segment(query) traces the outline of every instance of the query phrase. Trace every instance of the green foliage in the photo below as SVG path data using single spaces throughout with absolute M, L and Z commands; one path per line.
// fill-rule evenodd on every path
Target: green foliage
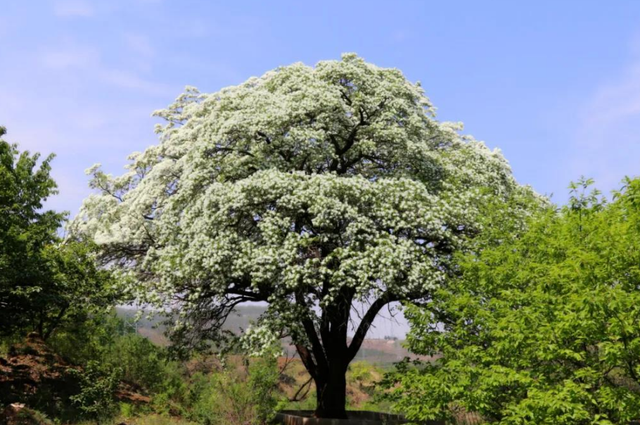
M 49 344 L 55 352 L 71 363 L 109 376 L 121 383 L 130 385 L 137 391 L 151 396 L 152 404 L 145 410 L 165 414 L 182 413 L 187 392 L 188 382 L 183 373 L 182 365 L 169 359 L 166 348 L 157 346 L 134 332 L 134 327 L 129 320 L 118 318 L 113 311 L 107 314 L 94 315 L 71 326 L 65 326 L 51 338 Z M 140 413 L 138 409 L 128 408 L 123 405 L 119 408 L 129 409 L 129 414 Z M 82 391 L 92 396 L 97 390 L 90 388 Z M 84 382 L 79 375 L 80 383 Z
M 0 139 L 0 334 L 9 335 L 23 328 L 34 328 L 34 301 L 42 290 L 40 283 L 49 277 L 47 262 L 43 252 L 46 247 L 56 241 L 56 231 L 66 215 L 48 210 L 42 211 L 43 203 L 48 197 L 56 193 L 56 184 L 50 176 L 52 155 L 46 158 L 38 165 L 40 158 L 39 154 L 30 155 L 29 151 L 19 152 L 16 145 L 11 145 Z M 0 128 L 0 137 L 5 134 L 6 129 Z
M 66 214 L 43 209 L 43 203 L 52 195 L 57 193 L 55 181 L 50 177 L 52 154 L 41 161 L 39 154 L 31 155 L 28 151 L 20 152 L 16 145 L 11 145 L 0 139 L 0 337 L 8 337 L 34 330 L 46 340 L 60 325 L 70 321 L 76 321 L 91 307 L 103 307 L 115 301 L 110 289 L 110 273 L 97 268 L 94 261 L 92 245 L 70 240 L 63 243 L 57 235 L 57 231 L 64 221 Z M 5 134 L 5 129 L 0 127 L 0 137 Z
M 54 332 L 65 326 L 77 323 L 91 316 L 99 314 L 112 307 L 118 302 L 125 300 L 116 291 L 114 286 L 115 282 L 110 271 L 97 265 L 95 258 L 95 245 L 89 242 L 69 239 L 45 247 L 43 254 L 48 272 L 48 280 L 42 281 L 38 293 L 30 299 L 37 307 L 41 315 L 38 331 L 44 339 L 48 339 Z
M 249 368 L 249 385 L 254 396 L 257 401 L 255 408 L 255 413 L 258 423 L 266 423 L 272 419 L 274 415 L 276 406 L 279 402 L 277 392 L 277 385 L 279 378 L 279 372 L 277 362 L 277 358 L 273 356 L 265 356 L 250 363 Z
M 347 374 L 348 385 L 353 389 L 357 389 L 367 396 L 368 398 L 364 400 L 354 400 L 354 394 L 348 394 L 348 406 L 349 410 L 365 410 L 383 412 L 391 412 L 391 403 L 387 400 L 383 398 L 383 393 L 379 384 L 384 372 L 382 368 L 366 361 L 358 361 L 350 364 Z
M 53 335 L 47 342 L 52 349 L 71 364 L 84 365 L 93 360 L 103 362 L 108 353 L 114 350 L 117 339 L 132 332 L 131 324 L 116 316 L 115 310 L 99 314 L 87 315 L 80 320 L 68 324 Z
M 363 361 L 358 361 L 350 364 L 347 374 L 347 379 L 361 385 L 365 385 L 371 382 L 373 377 L 372 370 L 375 368 L 370 364 Z
M 317 403 L 317 395 L 315 389 L 311 389 L 307 395 L 302 400 L 285 402 L 283 409 L 290 410 L 315 410 Z
M 135 415 L 136 409 L 134 405 L 129 403 L 119 403 L 120 416 L 127 418 L 133 417 Z
M 71 401 L 79 407 L 83 414 L 99 423 L 105 419 L 113 416 L 117 411 L 117 404 L 115 400 L 115 392 L 118 386 L 121 371 L 117 369 L 113 369 L 109 371 L 105 370 L 100 364 L 94 361 L 90 361 L 83 370 L 71 369 L 70 372 L 79 380 L 81 389 L 79 393 L 71 397 Z
M 55 425 L 44 413 L 28 408 L 24 407 L 21 408 L 13 415 L 9 421 L 9 423 L 23 425 Z M 5 418 L 0 418 L 1 420 Z
M 190 412 L 194 420 L 207 425 L 239 424 L 254 425 L 260 425 L 268 423 L 273 417 L 279 402 L 277 391 L 277 384 L 279 373 L 275 357 L 266 357 L 252 360 L 246 369 L 239 370 L 232 368 L 228 368 L 219 373 L 213 374 L 207 376 L 200 374 L 193 377 L 192 390 L 192 398 L 193 402 Z
M 485 241 L 485 249 L 466 256 L 461 260 L 462 276 L 436 292 L 431 303 L 421 307 L 408 307 L 406 314 L 412 325 L 409 341 L 412 350 L 418 354 L 443 356 L 432 363 L 417 366 L 405 362 L 386 380 L 396 407 L 415 420 L 454 417 L 464 411 L 478 412 L 490 423 L 513 424 L 603 424 L 624 423 L 640 417 L 640 204 L 640 180 L 627 180 L 625 188 L 608 204 L 595 192 L 586 191 L 591 181 L 583 180 L 572 186 L 570 203 L 559 210 L 547 209 L 530 220 L 529 229 L 524 232 L 508 225 Z
M 94 315 L 73 325 L 64 328 L 51 338 L 50 345 L 57 353 L 71 363 L 83 366 L 93 361 L 99 363 L 103 368 L 120 370 L 119 379 L 150 393 L 166 393 L 170 396 L 176 395 L 183 391 L 184 384 L 179 364 L 169 358 L 166 348 L 155 345 L 147 339 L 135 333 L 133 324 L 129 320 L 116 317 L 114 310 L 109 313 Z
M 153 414 L 146 414 L 135 418 L 135 422 L 132 422 L 132 424 L 139 425 L 197 425 L 194 423 L 186 420 L 182 418 L 176 417 L 170 417 L 161 415 Z M 116 424 L 120 425 L 121 422 L 116 422 Z
M 129 334 L 116 339 L 115 344 L 107 355 L 105 361 L 109 364 L 114 366 L 119 364 L 122 369 L 123 373 L 121 377 L 124 381 L 135 383 L 151 391 L 157 391 L 161 389 L 166 377 L 167 362 L 162 349 L 154 345 L 147 339 L 135 334 Z
M 125 382 L 133 385 L 145 393 L 152 394 L 152 407 L 155 412 L 162 414 L 183 414 L 188 388 L 188 381 L 183 372 L 183 365 L 169 359 L 167 349 L 155 345 L 145 338 L 137 334 L 131 333 L 116 337 L 112 346 L 105 350 L 102 362 L 109 368 L 119 368 L 122 372 L 120 379 Z

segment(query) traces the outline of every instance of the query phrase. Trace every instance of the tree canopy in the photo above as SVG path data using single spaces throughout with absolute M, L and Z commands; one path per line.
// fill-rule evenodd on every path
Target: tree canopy
M 113 298 L 106 284 L 109 280 L 109 272 L 98 269 L 90 245 L 71 240 L 63 243 L 57 233 L 67 214 L 44 209 L 43 204 L 50 196 L 57 193 L 55 181 L 50 177 L 52 154 L 40 162 L 40 155 L 18 150 L 17 146 L 0 139 L 0 336 L 9 336 L 33 330 L 46 339 L 64 320 L 71 320 L 90 306 L 107 305 Z M 7 131 L 0 126 L 0 138 Z
M 624 191 L 616 193 L 614 202 L 608 203 L 595 192 L 588 192 L 589 179 L 572 185 L 572 196 L 568 205 L 560 209 L 550 208 L 531 218 L 528 231 L 515 231 L 507 226 L 500 237 L 478 255 L 467 255 L 462 263 L 462 277 L 435 291 L 432 304 L 408 309 L 412 328 L 409 338 L 411 349 L 418 354 L 442 356 L 432 364 L 415 367 L 406 364 L 390 380 L 398 406 L 414 420 L 452 416 L 457 408 L 480 413 L 488 422 L 506 424 L 602 424 L 627 423 L 640 417 L 640 248 L 640 180 L 626 180 Z
M 209 95 L 190 88 L 166 109 L 155 113 L 167 122 L 157 127 L 159 143 L 131 156 L 126 174 L 113 178 L 96 166 L 89 170 L 96 193 L 87 199 L 72 227 L 77 234 L 90 236 L 100 247 L 104 261 L 116 268 L 140 301 L 179 308 L 180 318 L 171 334 L 182 346 L 221 340 L 221 326 L 236 304 L 247 302 L 266 302 L 269 308 L 261 319 L 241 337 L 246 349 L 258 350 L 284 335 L 291 337 L 318 390 L 318 416 L 344 417 L 344 374 L 380 309 L 394 301 L 426 300 L 453 270 L 453 254 L 481 230 L 481 211 L 486 200 L 506 199 L 526 190 L 517 185 L 503 156 L 470 137 L 460 135 L 461 124 L 436 121 L 434 108 L 419 85 L 408 82 L 399 70 L 379 68 L 350 53 L 338 61 L 323 61 L 312 67 L 296 63 Z M 368 306 L 359 318 L 355 306 Z

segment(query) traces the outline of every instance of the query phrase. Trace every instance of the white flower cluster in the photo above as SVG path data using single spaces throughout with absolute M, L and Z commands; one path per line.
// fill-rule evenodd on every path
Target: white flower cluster
M 478 204 L 488 195 L 505 197 L 518 188 L 502 155 L 459 133 L 461 125 L 436 121 L 433 108 L 419 84 L 410 84 L 398 70 L 378 68 L 349 53 L 339 61 L 320 62 L 315 68 L 296 63 L 207 96 L 190 87 L 166 110 L 155 112 L 168 123 L 156 129 L 161 143 L 131 157 L 127 173 L 117 178 L 103 173 L 96 166 L 88 170 L 99 193 L 87 198 L 71 230 L 90 236 L 102 247 L 111 264 L 125 271 L 132 291 L 145 301 L 166 305 L 177 297 L 186 312 L 199 309 L 204 298 L 228 301 L 230 296 L 269 303 L 270 312 L 281 318 L 278 325 L 302 336 L 295 317 L 309 316 L 301 306 L 327 308 L 346 287 L 357 301 L 392 293 L 397 300 L 421 297 L 443 282 L 454 250 L 461 248 L 466 236 L 477 229 Z M 272 343 L 275 324 L 247 330 L 246 341 L 251 346 Z

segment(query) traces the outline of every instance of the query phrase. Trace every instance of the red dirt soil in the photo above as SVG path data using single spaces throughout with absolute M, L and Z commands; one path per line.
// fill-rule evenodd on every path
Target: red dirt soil
M 28 406 L 35 405 L 49 405 L 53 407 L 62 403 L 68 403 L 68 398 L 79 392 L 80 388 L 77 381 L 69 371 L 73 369 L 81 371 L 81 367 L 70 365 L 48 347 L 44 341 L 34 334 L 30 334 L 24 343 L 11 347 L 6 358 L 0 357 L 0 410 L 12 403 L 24 403 Z M 118 399 L 131 403 L 142 404 L 150 402 L 150 398 L 140 393 L 139 389 L 126 383 L 121 384 L 115 395 Z

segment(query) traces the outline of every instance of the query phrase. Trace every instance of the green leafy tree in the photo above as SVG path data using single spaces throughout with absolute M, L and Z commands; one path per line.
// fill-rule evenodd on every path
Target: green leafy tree
M 38 167 L 39 154 L 31 155 L 27 152 L 19 152 L 16 145 L 11 145 L 0 139 L 0 331 L 3 335 L 12 334 L 16 331 L 33 325 L 34 316 L 30 298 L 39 291 L 38 283 L 46 278 L 48 272 L 43 255 L 44 248 L 56 241 L 56 232 L 64 218 L 64 214 L 42 210 L 44 200 L 56 193 L 56 184 L 50 176 L 50 165 L 53 155 L 45 158 Z M 2 127 L 0 131 L 1 138 L 7 131 Z
M 142 302 L 177 307 L 181 315 L 171 335 L 178 346 L 209 346 L 210 340 L 222 346 L 221 326 L 236 305 L 246 302 L 268 303 L 268 311 L 242 337 L 243 349 L 256 354 L 282 336 L 289 335 L 317 387 L 317 417 L 346 417 L 346 372 L 379 311 L 392 302 L 428 299 L 452 271 L 452 254 L 480 231 L 480 205 L 496 197 L 504 201 L 520 190 L 501 154 L 460 133 L 461 124 L 439 122 L 420 85 L 408 82 L 399 70 L 378 68 L 349 53 L 340 60 L 319 62 L 315 68 L 296 63 L 207 96 L 190 87 L 168 109 L 155 113 L 168 123 L 157 128 L 160 143 L 132 156 L 127 174 L 114 178 L 93 167 L 91 185 L 100 192 L 86 199 L 73 230 L 94 239 L 106 260 L 118 269 Z M 362 316 L 354 312 L 364 306 Z
M 572 196 L 568 205 L 558 210 L 550 208 L 531 219 L 528 230 L 522 231 L 507 225 L 502 232 L 495 232 L 486 249 L 462 260 L 463 277 L 436 291 L 432 302 L 421 307 L 410 307 L 407 314 L 412 326 L 409 341 L 411 349 L 418 354 L 442 356 L 433 363 L 416 367 L 405 363 L 387 382 L 391 387 L 400 384 L 391 394 L 398 407 L 414 420 L 455 416 L 462 411 L 478 412 L 490 423 L 513 424 L 617 424 L 640 418 L 640 180 L 628 180 L 624 190 L 616 194 L 614 202 L 607 204 L 596 191 L 587 193 L 590 179 L 571 185 Z
M 96 266 L 92 245 L 75 240 L 61 241 L 57 233 L 67 214 L 43 209 L 43 202 L 56 193 L 56 184 L 50 175 L 53 154 L 41 161 L 39 154 L 32 155 L 27 151 L 19 152 L 17 147 L 0 139 L 0 335 L 5 336 L 19 334 L 26 331 L 35 331 L 46 340 L 64 321 L 75 320 L 91 306 L 100 307 L 112 303 L 113 295 L 108 288 L 110 273 Z M 7 131 L 0 126 L 0 138 Z

